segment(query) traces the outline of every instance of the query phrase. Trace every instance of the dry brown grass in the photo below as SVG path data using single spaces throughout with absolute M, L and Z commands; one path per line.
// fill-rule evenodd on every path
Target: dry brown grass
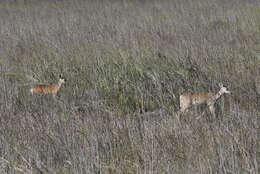
M 85 1 L 81 0 L 69 1 L 48 0 L 42 1 L 29 0 L 27 1 L 0 1 L 0 8 L 0 115 L 0 173 L 149 173 L 246 173 L 255 174 L 259 173 L 259 116 L 260 100 L 258 81 L 260 64 L 259 59 L 260 9 L 258 0 L 229 0 L 214 1 L 192 0 L 184 1 L 178 0 L 146 1 Z M 179 109 L 179 94 L 185 91 L 217 91 L 219 81 L 228 86 L 233 95 L 225 97 L 218 102 L 218 118 L 213 118 L 205 108 L 193 108 L 178 118 L 177 113 Z M 33 84 L 56 82 L 59 74 L 63 74 L 68 81 L 58 93 L 56 99 L 51 96 L 31 96 L 29 90 Z

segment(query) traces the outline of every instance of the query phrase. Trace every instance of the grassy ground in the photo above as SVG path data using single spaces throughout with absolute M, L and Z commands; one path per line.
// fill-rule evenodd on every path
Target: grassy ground
M 81 0 L 67 1 L 50 0 L 40 1 L 33 0 L 13 1 L 0 1 L 0 149 L 0 173 L 55 173 L 59 174 L 76 173 L 148 173 L 199 173 L 203 174 L 214 173 L 223 173 L 227 174 L 240 173 L 259 174 L 260 149 L 259 138 L 260 92 L 259 88 L 260 70 L 260 3 L 256 0 L 186 0 L 139 1 L 113 0 L 85 1 Z M 218 82 L 227 86 L 232 93 L 221 98 L 217 105 L 218 117 L 214 119 L 205 107 L 201 109 L 192 108 L 178 119 L 177 114 L 179 107 L 179 95 L 185 91 L 219 91 Z M 55 99 L 50 95 L 30 95 L 29 91 L 32 85 L 40 83 L 57 83 L 59 74 L 63 74 L 67 80 Z

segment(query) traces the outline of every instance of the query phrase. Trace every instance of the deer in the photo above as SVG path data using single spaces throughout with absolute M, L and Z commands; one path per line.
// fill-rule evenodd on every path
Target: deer
M 231 94 L 231 92 L 225 87 L 224 87 L 222 83 L 219 83 L 220 90 L 216 93 L 208 92 L 192 92 L 184 93 L 181 95 L 180 96 L 180 113 L 183 113 L 187 111 L 191 106 L 196 105 L 207 104 L 207 107 L 209 107 L 209 110 L 211 114 L 215 117 L 215 104 L 219 98 L 225 94 Z
M 57 93 L 60 89 L 62 84 L 66 81 L 60 74 L 58 84 L 40 84 L 33 86 L 30 90 L 30 91 L 32 95 L 35 94 L 52 94 L 54 98 L 57 94 Z

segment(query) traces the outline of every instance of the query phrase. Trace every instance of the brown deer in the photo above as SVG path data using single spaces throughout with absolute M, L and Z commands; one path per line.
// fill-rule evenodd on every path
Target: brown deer
M 231 92 L 227 90 L 227 88 L 222 85 L 224 84 L 220 83 L 219 86 L 220 86 L 220 90 L 216 93 L 208 92 L 201 92 L 185 93 L 181 95 L 180 96 L 180 112 L 182 113 L 184 112 L 193 105 L 199 105 L 205 103 L 206 103 L 209 108 L 210 112 L 215 116 L 215 106 L 214 106 L 218 99 L 224 94 L 230 94 Z
M 65 83 L 66 80 L 65 79 L 61 77 L 61 74 L 59 78 L 58 84 L 41 84 L 33 86 L 30 90 L 31 94 L 36 94 L 34 93 L 43 94 L 51 94 L 55 97 L 57 93 L 60 89 L 62 84 Z

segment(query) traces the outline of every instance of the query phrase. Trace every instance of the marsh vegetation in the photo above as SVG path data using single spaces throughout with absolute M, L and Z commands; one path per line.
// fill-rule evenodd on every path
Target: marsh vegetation
M 49 0 L 39 1 L 33 0 L 13 1 L 0 1 L 0 156 L 0 173 L 61 173 L 65 174 L 76 173 L 80 174 L 91 173 L 138 173 L 142 174 L 155 173 L 197 173 L 204 174 L 222 173 L 226 174 L 243 173 L 258 174 L 260 165 L 259 131 L 260 99 L 259 86 L 260 66 L 260 5 L 258 0 L 149 0 L 139 1 L 113 0 L 109 1 L 103 0 L 91 1 L 77 0 L 71 1 Z M 217 117 L 213 118 L 207 108 L 192 108 L 178 119 L 177 114 L 179 110 L 179 95 L 185 92 L 197 91 L 214 92 L 219 90 L 219 81 L 228 87 L 232 94 L 221 98 L 217 104 Z M 57 83 L 60 73 L 68 80 L 62 87 L 55 98 L 50 95 L 30 95 L 30 89 L 33 85 Z

